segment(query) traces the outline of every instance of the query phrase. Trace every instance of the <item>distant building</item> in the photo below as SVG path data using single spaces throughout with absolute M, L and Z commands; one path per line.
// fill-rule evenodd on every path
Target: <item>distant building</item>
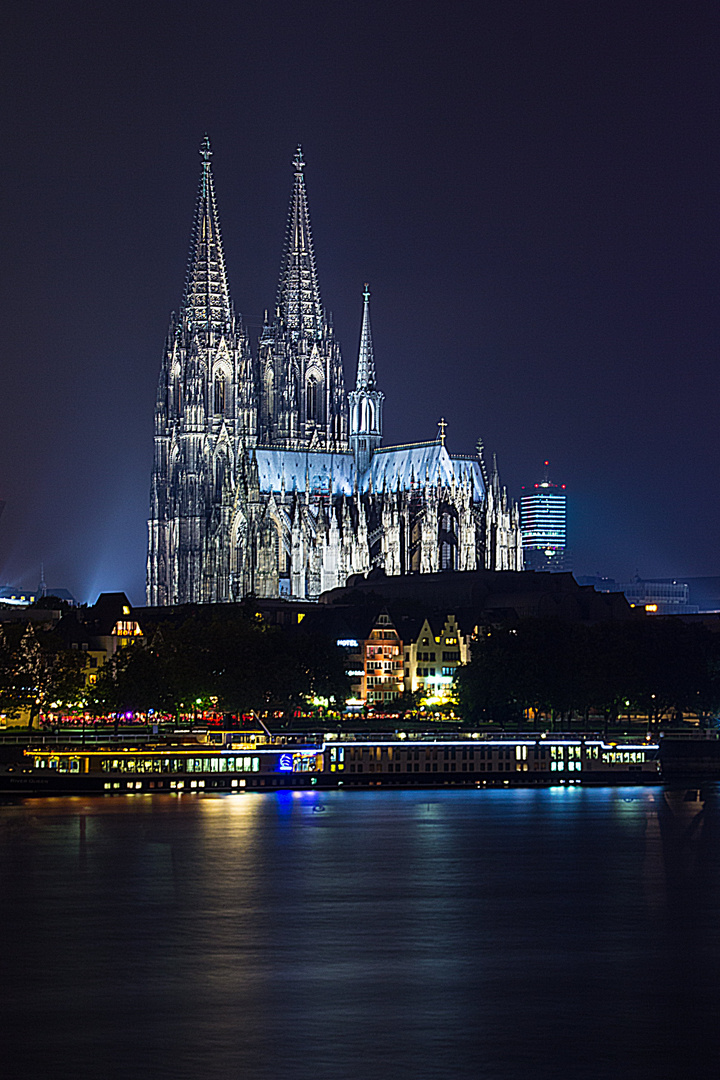
M 455 614 L 439 615 L 434 614 L 422 620 L 419 631 L 411 639 L 405 630 L 405 689 L 410 692 L 421 691 L 437 698 L 447 697 L 452 689 L 454 677 L 459 666 L 468 662 L 470 658 L 471 634 L 463 634 Z
M 701 610 L 711 611 L 716 609 L 711 605 L 701 608 L 691 594 L 690 580 L 705 580 L 710 581 L 714 579 L 664 579 L 644 580 L 637 576 L 633 582 L 618 582 L 614 579 L 600 576 L 582 576 L 577 578 L 579 585 L 591 585 L 597 592 L 610 593 L 622 592 L 632 607 L 644 609 L 646 613 L 663 615 L 672 614 L 696 614 Z
M 549 481 L 547 469 L 550 464 L 546 460 L 544 480 L 522 490 L 520 505 L 520 525 L 525 569 L 545 571 L 564 571 L 569 569 L 566 545 L 566 494 L 565 485 L 556 485 Z
M 446 700 L 450 694 L 457 667 L 469 661 L 471 634 L 462 632 L 455 615 L 431 611 L 427 616 L 407 613 L 403 604 L 388 605 L 370 596 L 367 604 L 321 605 L 311 612 L 302 629 L 332 637 L 345 653 L 347 673 L 351 681 L 351 698 L 348 703 L 351 708 L 392 706 L 392 701 L 404 693 L 419 692 L 434 700 Z
M 689 586 L 684 581 L 648 581 L 637 579 L 632 583 L 620 583 L 620 589 L 624 594 L 631 605 L 644 608 L 646 612 L 653 614 L 694 613 L 698 610 L 696 606 L 690 605 L 690 593 Z
M 400 694 L 417 692 L 431 700 L 447 700 L 458 667 L 470 660 L 472 641 L 482 629 L 514 624 L 525 618 L 554 619 L 576 623 L 592 623 L 643 618 L 619 592 L 604 594 L 590 586 L 581 587 L 569 573 L 546 575 L 520 571 L 471 571 L 410 575 L 389 575 L 379 568 L 366 575 L 354 575 L 346 586 L 323 593 L 319 603 L 305 600 L 255 597 L 244 607 L 265 622 L 321 640 L 332 641 L 343 651 L 352 694 L 347 704 L 352 709 L 393 707 L 392 703 Z M 152 640 L 154 629 L 167 621 L 180 625 L 194 613 L 216 614 L 222 605 L 194 604 L 132 608 L 130 618 L 118 615 L 116 605 L 129 604 L 119 593 L 99 598 L 96 608 L 102 607 L 105 627 L 118 627 L 126 639 L 115 642 L 107 655 L 134 640 Z M 87 616 L 97 637 L 94 616 Z
M 90 685 L 96 681 L 98 672 L 115 654 L 120 649 L 143 639 L 143 632 L 128 598 L 124 592 L 100 594 L 94 606 L 74 609 L 65 612 L 58 626 L 58 634 L 66 648 L 79 651 L 84 654 L 86 683 Z
M 702 576 L 700 577 L 688 577 L 683 579 L 688 585 L 690 592 L 689 599 L 691 605 L 697 606 L 699 612 L 706 613 L 720 613 L 720 576 Z
M 0 603 L 4 605 L 13 606 L 27 606 L 33 603 L 38 597 L 36 590 L 23 590 L 8 584 L 0 587 Z
M 7 584 L 0 587 L 0 604 L 14 606 L 28 606 L 45 597 L 56 598 L 65 602 L 70 606 L 77 605 L 77 600 L 69 590 L 62 588 L 47 588 L 44 584 L 41 588 L 26 590 Z
M 377 704 L 390 701 L 402 693 L 404 688 L 403 671 L 403 643 L 391 616 L 384 610 L 378 617 L 368 637 L 363 643 L 364 674 L 362 695 L 369 704 Z

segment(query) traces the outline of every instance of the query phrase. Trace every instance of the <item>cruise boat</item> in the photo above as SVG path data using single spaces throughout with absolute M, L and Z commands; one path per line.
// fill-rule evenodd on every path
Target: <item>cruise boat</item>
M 0 794 L 89 793 L 101 794 L 231 792 L 313 788 L 540 786 L 583 784 L 630 784 L 658 782 L 660 774 L 658 743 L 647 741 L 610 741 L 598 736 L 531 735 L 514 737 L 403 735 L 371 736 L 273 736 L 265 733 L 211 732 L 186 740 L 142 744 L 25 748 L 22 762 L 0 768 Z

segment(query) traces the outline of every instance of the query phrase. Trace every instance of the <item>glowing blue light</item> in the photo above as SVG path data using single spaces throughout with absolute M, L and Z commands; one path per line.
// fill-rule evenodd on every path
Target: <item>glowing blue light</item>
M 288 772 L 293 772 L 293 758 L 292 754 L 285 753 L 280 755 L 279 759 L 278 768 L 279 771 Z

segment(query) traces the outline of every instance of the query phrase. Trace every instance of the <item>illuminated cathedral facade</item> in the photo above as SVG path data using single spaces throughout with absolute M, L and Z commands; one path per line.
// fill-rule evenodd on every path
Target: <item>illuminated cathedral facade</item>
M 457 570 L 523 568 L 517 507 L 510 503 L 494 466 L 489 476 L 481 455 L 449 454 L 443 421 L 437 440 L 396 447 L 383 446 L 383 399 L 376 380 L 367 286 L 364 291 L 360 343 L 354 390 L 346 394 L 340 347 L 321 302 L 312 243 L 302 153 L 298 150 L 276 306 L 254 348 L 230 300 L 216 203 L 208 139 L 201 148 L 202 167 L 184 297 L 179 315 L 171 320 L 160 373 L 156 406 L 147 567 L 147 600 L 150 605 L 234 601 L 249 595 L 311 599 L 377 567 L 392 575 Z

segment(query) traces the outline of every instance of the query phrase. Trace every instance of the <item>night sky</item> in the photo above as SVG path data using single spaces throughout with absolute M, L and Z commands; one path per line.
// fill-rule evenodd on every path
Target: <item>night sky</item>
M 364 281 L 370 282 L 376 366 L 385 401 L 385 443 L 432 440 L 441 415 L 448 419 L 448 449 L 470 453 L 481 436 L 512 496 L 541 477 L 543 459 L 551 461 L 551 479 L 567 484 L 574 569 L 621 577 L 719 574 L 718 309 L 718 6 L 714 0 L 488 0 L 436 3 L 402 0 L 186 3 L 31 0 L 5 7 L 0 63 L 3 172 L 0 406 L 0 583 L 35 588 L 43 560 L 47 583 L 93 602 L 99 591 L 124 589 L 135 603 L 143 603 L 154 396 L 169 314 L 181 300 L 200 165 L 199 140 L 208 131 L 232 298 L 256 340 L 264 309 L 274 305 L 296 145 L 302 143 L 322 298 L 342 342 L 347 384 L 353 383 Z

